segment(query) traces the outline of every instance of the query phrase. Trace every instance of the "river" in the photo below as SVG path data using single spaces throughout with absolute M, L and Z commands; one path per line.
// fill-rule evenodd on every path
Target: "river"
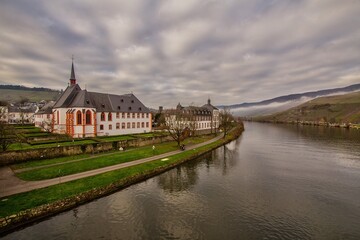
M 3 239 L 186 239 L 360 239 L 360 131 L 354 130 L 305 126 L 246 123 L 243 135 L 237 140 L 202 157 L 121 191 L 42 221 L 5 236 Z

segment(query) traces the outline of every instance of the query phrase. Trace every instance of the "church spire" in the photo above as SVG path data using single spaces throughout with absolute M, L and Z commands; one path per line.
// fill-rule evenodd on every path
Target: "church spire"
M 73 56 L 72 58 L 72 64 L 71 71 L 70 82 L 70 86 L 75 85 L 76 83 L 75 73 L 74 69 Z

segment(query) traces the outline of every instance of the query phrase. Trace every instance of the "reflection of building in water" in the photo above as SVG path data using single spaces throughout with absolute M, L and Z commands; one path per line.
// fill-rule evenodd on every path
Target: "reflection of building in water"
M 216 169 L 221 169 L 224 176 L 225 175 L 226 175 L 230 169 L 237 165 L 236 154 L 238 149 L 237 147 L 239 146 L 238 141 L 240 140 L 236 140 L 226 145 L 222 146 L 211 152 L 211 156 L 207 158 L 206 162 L 208 170 L 212 165 Z
M 197 169 L 196 165 L 199 164 L 195 161 L 196 162 L 189 162 L 177 167 L 162 174 L 157 178 L 158 180 L 158 184 L 161 188 L 170 192 L 174 192 L 186 190 L 188 189 L 197 183 L 198 177 Z

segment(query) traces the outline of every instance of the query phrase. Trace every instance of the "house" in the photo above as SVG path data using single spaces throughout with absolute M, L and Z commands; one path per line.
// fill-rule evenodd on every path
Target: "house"
M 52 109 L 52 130 L 54 133 L 67 134 L 75 138 L 79 138 L 99 136 L 106 136 L 149 132 L 153 129 L 151 125 L 152 117 L 150 111 L 134 94 L 130 94 L 118 95 L 94 92 L 89 92 L 80 88 L 76 82 L 74 64 L 72 63 L 71 69 L 70 84 L 55 103 Z
M 9 106 L 8 111 L 8 123 L 13 124 L 19 124 L 30 123 L 34 123 L 35 118 L 35 114 L 39 109 L 34 105 L 30 105 L 26 106 Z
M 8 123 L 8 106 L 0 106 L 0 122 L 3 122 Z
M 43 105 L 43 107 L 36 113 L 35 114 L 35 126 L 38 127 L 42 128 L 44 131 L 51 132 L 52 130 L 52 126 L 53 118 L 52 110 L 55 103 L 55 101 L 51 101 Z
M 169 110 L 166 111 L 165 122 L 170 123 L 176 121 L 180 121 L 188 127 L 191 131 L 194 131 L 200 133 L 214 133 L 218 131 L 219 125 L 219 109 L 211 105 L 211 101 L 209 98 L 207 103 L 201 107 L 191 106 L 184 107 L 179 103 L 175 109 Z M 177 114 L 179 116 L 174 116 Z

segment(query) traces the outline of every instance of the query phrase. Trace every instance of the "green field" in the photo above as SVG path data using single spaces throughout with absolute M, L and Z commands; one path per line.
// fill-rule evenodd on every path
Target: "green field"
M 349 94 L 339 95 L 335 96 L 323 97 L 312 100 L 301 105 L 280 113 L 275 114 L 256 118 L 255 120 L 262 121 L 286 122 L 301 121 L 321 122 L 338 123 L 360 123 L 360 92 L 355 92 Z
M 26 98 L 30 100 L 28 101 L 34 102 L 38 102 L 42 100 L 50 101 L 51 100 L 55 100 L 59 97 L 59 92 L 43 91 L 20 90 L 7 89 L 0 89 L 0 101 L 14 102 L 18 102 L 23 99 Z

